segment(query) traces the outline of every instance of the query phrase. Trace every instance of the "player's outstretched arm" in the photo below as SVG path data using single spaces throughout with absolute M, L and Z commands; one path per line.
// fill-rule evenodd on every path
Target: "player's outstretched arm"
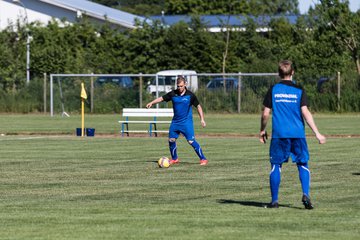
M 326 143 L 326 137 L 321 134 L 320 133 L 316 125 L 311 113 L 308 108 L 307 106 L 302 106 L 304 107 L 301 107 L 302 114 L 304 118 L 308 125 L 312 130 L 319 142 L 319 144 L 323 144 Z
M 261 123 L 259 136 L 259 140 L 260 142 L 265 144 L 267 139 L 267 134 L 265 130 L 266 128 L 267 123 L 269 119 L 271 110 L 270 108 L 264 107 L 261 117 Z
M 146 105 L 146 108 L 151 108 L 152 106 L 153 105 L 159 103 L 163 101 L 163 99 L 164 98 L 161 97 L 157 98 L 150 102 Z
M 202 127 L 206 127 L 206 123 L 204 119 L 204 114 L 201 106 L 200 103 L 197 107 L 197 109 L 200 119 Z

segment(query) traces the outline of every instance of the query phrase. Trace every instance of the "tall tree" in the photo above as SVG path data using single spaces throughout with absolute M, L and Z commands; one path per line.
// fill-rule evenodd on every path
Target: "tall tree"
M 98 3 L 135 14 L 147 16 L 152 15 L 160 15 L 163 10 L 166 15 L 191 14 L 229 14 L 229 6 L 232 6 L 232 14 L 270 15 L 279 14 L 299 14 L 298 5 L 298 0 L 229 0 L 185 0 L 187 1 L 179 0 L 90 0 Z
M 328 36 L 342 49 L 347 49 L 356 67 L 358 73 L 360 76 L 360 63 L 359 59 L 360 55 L 360 50 L 359 46 L 360 42 L 360 10 L 356 13 L 352 13 L 349 8 L 349 3 L 347 0 L 343 1 L 337 0 L 321 0 L 321 4 L 316 6 L 315 10 L 312 13 L 315 18 L 318 18 L 319 21 L 316 21 L 318 29 L 324 33 L 328 32 Z
M 210 0 L 190 0 L 186 1 L 178 0 L 170 0 L 165 2 L 166 10 L 166 14 L 172 15 L 179 14 L 227 14 L 229 11 L 229 6 L 233 6 L 232 11 L 233 14 L 249 14 L 253 15 L 274 14 L 299 14 L 298 5 L 298 0 L 250 0 L 246 1 L 232 0 L 231 1 L 225 0 L 220 0 L 216 1 Z
M 10 26 L 6 29 L 0 32 L 0 82 L 1 89 L 6 92 L 10 91 L 14 91 L 24 86 L 25 80 L 25 70 L 26 68 L 24 58 L 25 60 L 26 37 L 25 28 L 18 24 L 16 27 L 17 31 L 14 30 L 14 26 Z
M 138 15 L 146 16 L 153 15 L 160 15 L 162 10 L 164 10 L 164 4 L 165 0 L 91 0 L 91 1 L 110 7 L 119 9 L 123 11 L 124 11 Z
M 253 4 L 254 4 L 258 5 L 255 7 L 262 9 L 262 14 L 276 15 L 277 14 L 299 14 L 298 5 L 298 0 L 264 0 L 260 1 L 249 1 Z

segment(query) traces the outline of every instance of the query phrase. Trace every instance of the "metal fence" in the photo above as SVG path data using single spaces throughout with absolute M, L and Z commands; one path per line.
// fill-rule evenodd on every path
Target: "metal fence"
M 121 112 L 123 107 L 144 107 L 146 103 L 159 96 L 176 87 L 175 80 L 177 76 L 165 76 L 154 74 L 50 74 L 50 115 L 53 116 L 57 113 L 64 115 L 69 115 L 74 112 L 79 112 L 81 82 L 84 82 L 88 95 L 86 102 L 86 111 L 90 113 L 102 113 Z M 259 112 L 261 108 L 263 98 L 268 88 L 278 80 L 278 73 L 198 73 L 187 75 L 189 89 L 195 93 L 205 111 L 214 112 L 243 112 L 248 113 Z M 163 102 L 156 107 L 171 107 L 171 103 L 165 103 Z

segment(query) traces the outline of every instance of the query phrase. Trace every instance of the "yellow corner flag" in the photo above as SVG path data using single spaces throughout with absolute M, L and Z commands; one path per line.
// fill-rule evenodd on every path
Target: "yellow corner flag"
M 84 83 L 81 83 L 81 98 L 86 99 L 87 99 L 87 95 L 86 91 L 84 87 Z
M 81 99 L 82 97 L 81 102 L 81 136 L 84 137 L 85 135 L 84 118 L 84 100 L 87 99 L 87 95 L 84 85 L 83 81 L 81 84 Z

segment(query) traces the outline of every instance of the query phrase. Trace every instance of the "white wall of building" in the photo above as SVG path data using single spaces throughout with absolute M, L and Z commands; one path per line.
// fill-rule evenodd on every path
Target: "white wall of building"
M 6 28 L 9 24 L 10 23 L 16 23 L 16 22 L 19 18 L 21 23 L 27 22 L 26 21 L 26 12 L 27 14 L 29 23 L 31 22 L 38 21 L 44 24 L 46 24 L 52 19 L 50 16 L 28 9 L 25 11 L 24 7 L 18 4 L 11 3 L 1 0 L 0 1 L 0 30 L 2 30 Z

